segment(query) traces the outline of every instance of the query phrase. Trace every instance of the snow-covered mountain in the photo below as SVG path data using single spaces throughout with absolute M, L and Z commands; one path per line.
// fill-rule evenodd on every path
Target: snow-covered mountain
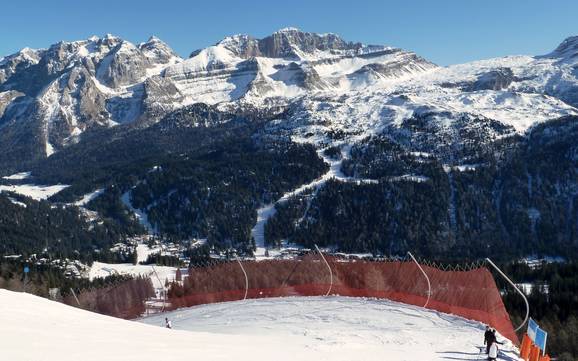
M 140 210 L 157 230 L 182 237 L 193 235 L 227 243 L 232 239 L 248 245 L 252 237 L 260 245 L 289 239 L 306 243 L 309 236 L 351 250 L 401 251 L 433 243 L 432 253 L 443 253 L 454 247 L 468 248 L 473 237 L 483 253 L 494 239 L 524 247 L 523 239 L 532 239 L 535 245 L 576 243 L 578 190 L 575 142 L 570 139 L 578 132 L 578 37 L 568 38 L 548 54 L 536 56 L 509 56 L 444 67 L 435 65 L 415 53 L 397 48 L 349 42 L 334 34 L 314 34 L 287 27 L 259 40 L 248 35 L 230 36 L 183 59 L 156 37 L 136 45 L 113 36 L 56 44 L 41 50 L 25 49 L 0 60 L 0 176 L 29 171 L 46 182 L 72 185 L 55 197 L 73 204 L 94 191 L 115 185 L 102 194 L 116 207 L 99 209 L 120 211 L 123 203 Z M 334 233 L 361 213 L 381 214 L 378 220 L 354 219 L 361 229 L 335 239 Z M 330 202 L 350 189 L 337 208 Z M 424 216 L 417 224 L 409 221 L 418 213 Z M 344 247 L 344 238 L 357 239 Z M 422 198 L 412 196 L 413 192 L 428 194 Z M 365 199 L 354 204 L 346 204 L 353 199 Z M 371 203 L 379 195 L 383 202 Z M 553 216 L 561 210 L 565 217 Z
M 285 28 L 262 39 L 256 39 L 248 35 L 231 36 L 207 48 L 194 51 L 188 59 L 183 60 L 158 38 L 152 37 L 146 42 L 136 45 L 111 35 L 80 41 L 56 43 L 47 49 L 34 50 L 27 48 L 0 60 L 0 121 L 2 144 L 28 143 L 20 153 L 21 158 L 42 158 L 77 141 L 83 132 L 93 127 L 107 127 L 122 123 L 156 121 L 169 112 L 189 104 L 200 103 L 225 105 L 267 107 L 292 105 L 298 107 L 314 122 L 324 122 L 329 119 L 332 127 L 354 127 L 356 133 L 379 130 L 386 126 L 395 125 L 416 114 L 439 113 L 446 120 L 464 113 L 496 120 L 521 133 L 537 122 L 577 112 L 578 96 L 576 37 L 567 39 L 550 54 L 542 56 L 512 56 L 447 67 L 439 67 L 411 52 L 387 46 L 364 45 L 345 41 L 336 35 L 307 33 L 294 28 Z M 12 164 L 19 155 L 9 151 L 0 158 L 1 165 Z M 27 136 L 34 139 L 22 142 Z
M 279 31 L 266 38 L 258 40 L 246 35 L 238 35 L 227 38 L 211 47 L 193 52 L 190 58 L 165 70 L 164 77 L 172 80 L 185 97 L 185 103 L 201 102 L 211 104 L 240 100 L 257 104 L 265 104 L 275 99 L 286 103 L 302 95 L 321 92 L 336 93 L 362 88 L 371 83 L 402 78 L 434 68 L 434 65 L 410 52 L 383 46 L 368 46 L 357 43 L 347 43 L 334 34 L 321 34 L 305 33 L 293 28 L 288 28 Z
M 111 35 L 101 38 L 93 37 L 88 40 L 56 43 L 47 49 L 33 50 L 26 48 L 15 54 L 3 58 L 0 62 L 0 125 L 2 129 L 3 143 L 14 143 L 18 137 L 30 136 L 38 139 L 28 152 L 36 156 L 50 156 L 54 151 L 77 141 L 80 134 L 93 127 L 106 127 L 137 120 L 142 114 L 151 90 L 160 87 L 156 83 L 150 84 L 149 79 L 157 76 L 162 69 L 181 60 L 168 46 L 153 36 L 147 42 L 135 45 Z

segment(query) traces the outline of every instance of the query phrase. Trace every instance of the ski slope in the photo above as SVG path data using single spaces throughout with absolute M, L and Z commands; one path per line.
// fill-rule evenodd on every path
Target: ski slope
M 381 360 L 475 360 L 482 359 L 476 347 L 482 343 L 483 325 L 457 317 L 388 301 L 339 297 L 303 297 L 251 300 L 200 306 L 142 319 L 138 322 L 122 320 L 96 314 L 30 295 L 0 289 L 0 324 L 3 360 L 86 360 L 140 360 L 248 360 Z M 508 341 L 503 348 L 502 359 L 516 360 L 513 346 Z M 170 330 L 163 327 L 165 315 L 172 320 L 174 329 Z

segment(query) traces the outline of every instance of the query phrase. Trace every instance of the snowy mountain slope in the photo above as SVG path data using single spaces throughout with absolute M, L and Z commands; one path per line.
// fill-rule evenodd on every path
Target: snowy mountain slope
M 578 94 L 576 38 L 569 38 L 551 53 L 543 56 L 516 56 L 493 59 L 441 68 L 411 52 L 391 47 L 348 42 L 333 34 L 317 34 L 286 27 L 260 40 L 247 35 L 237 35 L 226 38 L 215 45 L 195 51 L 184 61 L 159 39 L 152 36 L 147 42 L 136 45 L 111 35 L 74 42 L 62 42 L 40 50 L 25 49 L 0 61 L 0 124 L 13 128 L 16 134 L 6 135 L 11 142 L 22 132 L 32 132 L 40 139 L 41 149 L 33 148 L 34 158 L 46 157 L 78 140 L 87 129 L 137 121 L 154 122 L 169 112 L 189 104 L 201 103 L 240 107 L 298 106 L 303 98 L 330 112 L 331 121 L 338 127 L 347 119 L 365 120 L 367 124 L 357 124 L 366 133 L 423 112 L 447 113 L 446 118 L 455 118 L 464 113 L 498 120 L 521 134 L 535 123 L 577 112 Z M 325 116 L 307 108 L 311 119 Z M 11 161 L 0 159 L 1 163 L 15 163 Z
M 179 64 L 165 69 L 164 76 L 174 81 L 186 98 L 185 103 L 204 102 L 210 104 L 241 99 L 259 104 L 270 98 L 281 98 L 284 103 L 297 96 L 317 91 L 340 92 L 363 87 L 371 83 L 410 76 L 435 67 L 436 66 L 410 52 L 388 47 L 346 43 L 334 34 L 321 34 L 305 33 L 293 28 L 283 29 L 264 39 L 258 40 L 242 35 L 227 38 L 214 46 L 194 52 L 190 58 Z
M 442 360 L 452 357 L 468 360 L 482 359 L 476 347 L 482 343 L 483 326 L 476 322 L 392 302 L 338 297 L 326 298 L 317 297 L 256 300 L 209 305 L 181 310 L 167 314 L 174 324 L 174 330 L 164 328 L 164 315 L 144 319 L 139 322 L 121 320 L 92 313 L 26 294 L 0 290 L 1 319 L 3 334 L 3 356 L 11 360 L 41 359 L 46 360 L 177 360 L 199 358 L 210 360 L 312 360 Z M 508 342 L 503 348 L 504 359 L 516 360 L 513 347 Z

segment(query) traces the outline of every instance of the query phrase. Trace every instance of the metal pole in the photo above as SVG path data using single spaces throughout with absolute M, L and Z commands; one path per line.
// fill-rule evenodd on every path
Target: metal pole
M 243 300 L 245 300 L 247 299 L 248 291 L 248 277 L 246 272 L 241 262 L 237 256 L 236 259 L 239 265 L 240 266 L 245 278 L 245 292 Z
M 328 269 L 330 277 L 330 283 L 329 288 L 326 293 L 325 296 L 328 296 L 330 293 L 332 289 L 333 281 L 333 277 L 331 268 L 328 262 L 321 251 L 320 250 L 316 244 L 315 247 L 318 252 L 322 258 L 326 265 Z
M 426 279 L 428 286 L 427 298 L 426 302 L 423 307 L 426 308 L 429 303 L 431 296 L 431 283 L 429 278 L 424 270 L 414 257 L 411 252 L 408 251 L 407 253 L 416 264 Z
M 529 303 L 525 295 L 507 276 L 488 258 L 486 258 L 486 261 L 495 268 L 495 269 L 502 277 L 506 279 L 511 286 L 521 295 L 524 300 L 526 307 L 526 314 L 525 318 L 521 324 L 514 330 L 516 332 L 522 328 L 525 324 L 527 321 L 529 317 Z

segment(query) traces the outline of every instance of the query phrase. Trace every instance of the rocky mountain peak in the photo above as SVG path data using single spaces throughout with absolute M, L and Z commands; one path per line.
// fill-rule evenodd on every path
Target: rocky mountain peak
M 275 32 L 276 33 L 289 33 L 298 32 L 302 32 L 299 28 L 293 27 L 286 27 L 281 29 L 280 29 Z
M 297 60 L 317 52 L 326 52 L 333 53 L 338 55 L 345 52 L 356 52 L 364 46 L 360 43 L 347 42 L 337 35 L 332 33 L 320 34 L 309 32 L 305 32 L 293 27 L 287 27 L 279 30 L 270 35 L 260 39 L 244 34 L 240 34 L 228 37 L 217 43 L 216 46 L 224 47 L 235 55 L 247 59 L 256 56 L 274 58 L 283 58 Z M 196 56 L 202 49 L 192 52 L 190 57 Z
M 159 42 L 162 42 L 162 40 L 154 35 L 152 35 L 148 38 L 147 43 Z
M 181 59 L 167 44 L 157 37 L 153 35 L 154 36 L 150 36 L 147 42 L 139 44 L 138 49 L 143 52 L 145 56 L 155 63 L 166 64 L 176 59 Z
M 232 52 L 235 55 L 246 59 L 252 57 L 258 56 L 262 56 L 259 47 L 259 40 L 249 35 L 245 34 L 238 34 L 236 35 L 230 36 L 223 39 L 223 40 L 216 44 L 217 46 L 221 46 Z
M 319 51 L 336 51 L 351 50 L 362 47 L 360 43 L 346 42 L 338 36 L 332 33 L 324 34 L 320 34 L 308 32 L 304 32 L 296 28 L 286 28 L 278 31 L 269 36 L 264 38 L 259 41 L 259 50 L 266 56 L 274 58 L 301 58 L 301 53 L 306 53 L 310 54 Z

